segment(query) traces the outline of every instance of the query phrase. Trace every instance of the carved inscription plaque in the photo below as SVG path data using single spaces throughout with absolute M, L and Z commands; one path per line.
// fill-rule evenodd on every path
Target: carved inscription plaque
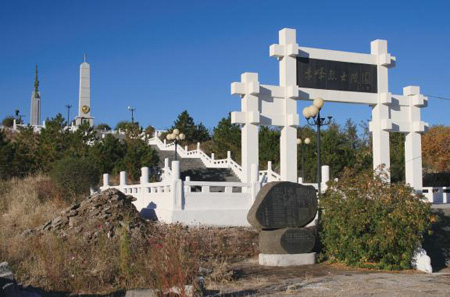
M 314 219 L 317 211 L 317 200 L 315 188 L 311 186 L 304 186 L 299 184 L 288 182 L 273 182 L 265 185 L 258 194 L 254 203 L 249 212 L 247 219 L 252 226 L 257 229 L 278 229 L 290 227 L 291 228 L 299 228 L 305 226 Z
M 297 85 L 301 87 L 330 90 L 347 91 L 373 93 L 377 93 L 378 88 L 377 81 L 377 65 L 354 63 L 342 62 L 329 60 L 325 60 L 297 57 Z

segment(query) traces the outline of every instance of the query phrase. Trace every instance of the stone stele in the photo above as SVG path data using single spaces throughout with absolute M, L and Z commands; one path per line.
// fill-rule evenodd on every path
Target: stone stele
M 262 230 L 259 235 L 259 244 L 260 252 L 264 254 L 297 254 L 310 253 L 314 248 L 316 240 L 316 232 L 314 227 L 309 227 L 305 228 L 287 228 L 275 230 Z
M 303 227 L 312 221 L 315 217 L 318 203 L 316 195 L 316 189 L 312 186 L 305 186 L 300 184 L 289 182 L 272 182 L 265 185 L 259 192 L 248 214 L 247 219 L 250 224 L 255 228 L 260 230 L 265 229 L 299 228 Z

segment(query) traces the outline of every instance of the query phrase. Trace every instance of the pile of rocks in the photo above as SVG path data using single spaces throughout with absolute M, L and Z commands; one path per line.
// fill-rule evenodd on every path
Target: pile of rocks
M 139 213 L 132 203 L 136 198 L 124 194 L 118 190 L 114 189 L 109 189 L 100 193 L 96 193 L 79 203 L 75 204 L 64 210 L 56 217 L 38 228 L 26 231 L 25 235 L 51 231 L 56 233 L 61 237 L 72 235 L 83 235 L 90 239 L 96 238 L 101 233 L 106 233 L 108 237 L 113 237 L 118 230 L 125 228 L 128 232 L 135 233 L 145 237 L 152 232 L 153 227 L 152 223 L 141 218 Z

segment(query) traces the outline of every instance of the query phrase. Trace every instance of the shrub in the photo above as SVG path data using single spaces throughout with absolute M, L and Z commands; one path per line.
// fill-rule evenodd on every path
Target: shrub
M 14 117 L 12 116 L 9 116 L 5 117 L 2 121 L 2 125 L 5 127 L 13 127 L 14 119 Z
M 64 194 L 68 195 L 72 199 L 80 195 L 88 195 L 90 191 L 90 187 L 96 186 L 99 181 L 99 171 L 95 165 L 87 158 L 65 158 L 57 161 L 51 173 L 51 178 Z
M 342 178 L 336 182 L 332 182 L 320 201 L 321 213 L 321 230 L 320 234 L 323 247 L 323 256 L 332 262 L 341 262 L 353 266 L 371 267 L 386 269 L 405 269 L 410 268 L 414 250 L 422 244 L 424 234 L 430 226 L 430 205 L 420 196 L 413 194 L 413 189 L 402 184 L 389 184 L 386 180 L 386 175 L 382 169 L 375 172 L 366 172 L 355 174 L 348 170 L 344 171 Z

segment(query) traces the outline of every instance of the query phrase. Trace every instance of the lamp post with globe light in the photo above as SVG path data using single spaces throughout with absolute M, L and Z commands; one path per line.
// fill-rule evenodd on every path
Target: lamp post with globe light
M 177 149 L 178 141 L 186 139 L 185 138 L 185 134 L 181 133 L 180 132 L 178 129 L 174 129 L 171 133 L 166 136 L 166 139 L 170 141 L 172 140 L 174 141 L 175 149 L 175 162 L 177 159 Z
M 128 108 L 127 108 L 131 113 L 131 123 L 134 124 L 134 113 L 136 109 L 137 108 L 131 107 L 133 106 L 128 106 Z
M 332 117 L 328 115 L 327 119 L 321 118 L 320 113 L 325 101 L 321 98 L 315 98 L 312 105 L 303 109 L 303 115 L 306 119 L 309 125 L 316 126 L 317 150 L 317 172 L 318 194 L 319 199 L 321 195 L 321 182 L 322 178 L 321 173 L 321 155 L 320 150 L 321 144 L 320 131 L 320 127 L 323 126 L 330 125 Z
M 302 139 L 298 138 L 297 139 L 297 144 L 301 146 L 301 175 L 303 184 L 305 182 L 304 167 L 304 146 L 310 144 L 310 138 L 305 138 L 302 142 Z

